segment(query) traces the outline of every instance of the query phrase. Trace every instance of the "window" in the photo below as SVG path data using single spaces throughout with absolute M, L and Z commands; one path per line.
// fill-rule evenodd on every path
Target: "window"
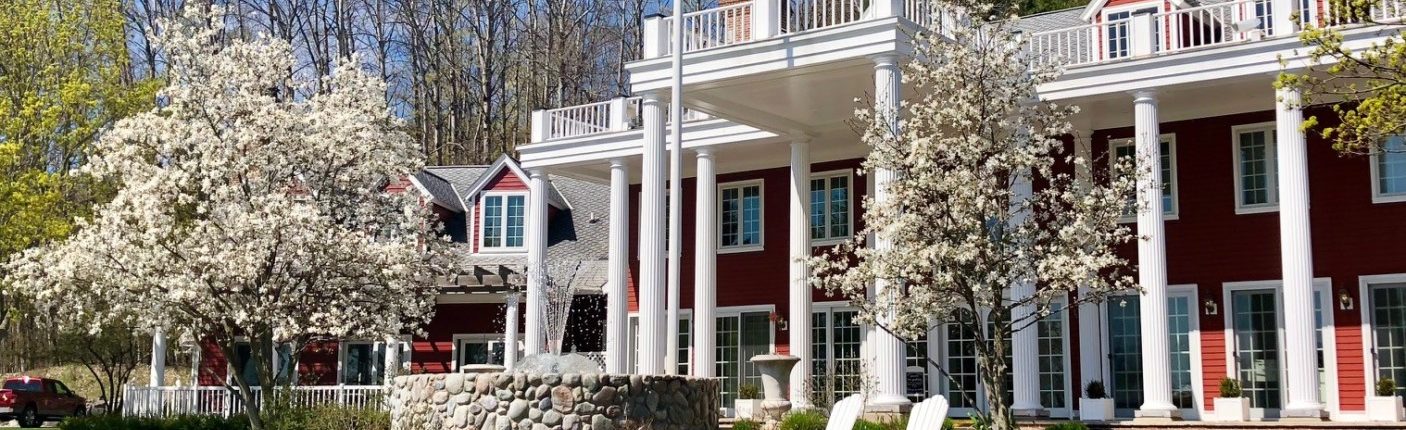
M 760 181 L 751 183 L 729 184 L 720 186 L 720 214 L 719 219 L 721 224 L 719 246 L 721 250 L 734 249 L 738 250 L 759 249 L 762 244 L 762 189 Z
M 260 386 L 260 369 L 256 362 L 252 360 L 252 352 L 251 345 L 246 341 L 240 341 L 235 346 L 233 359 L 229 364 L 234 372 L 241 374 L 246 383 L 252 386 Z M 292 360 L 292 353 L 290 344 L 282 344 L 277 349 L 272 360 L 277 371 L 276 380 L 280 383 L 295 375 L 296 365 Z
M 969 310 L 959 309 L 956 316 L 964 323 L 951 322 L 945 325 L 946 335 L 946 359 L 948 378 L 946 378 L 946 394 L 952 408 L 977 409 L 979 395 L 978 390 L 977 346 L 978 338 L 976 331 L 972 329 L 977 315 Z
M 858 314 L 855 310 L 835 308 L 814 311 L 812 315 L 813 383 L 812 392 L 822 404 L 832 404 L 851 394 L 862 392 L 862 369 L 861 347 L 863 332 L 857 320 Z
M 507 348 L 503 340 L 503 335 L 497 334 L 455 334 L 453 338 L 454 367 L 449 372 L 459 372 L 462 366 L 473 364 L 488 364 L 499 365 L 503 364 Z
M 1373 346 L 1377 378 L 1391 378 L 1398 381 L 1406 379 L 1406 283 L 1389 283 L 1369 286 Z M 1406 392 L 1406 386 L 1398 385 L 1397 390 L 1398 396 Z
M 1372 170 L 1374 194 L 1373 195 L 1374 201 L 1379 203 L 1390 202 L 1406 201 L 1406 137 L 1400 136 L 1393 136 L 1386 141 L 1382 151 L 1372 156 Z
M 1235 145 L 1235 156 L 1237 213 L 1251 213 L 1277 210 L 1278 189 L 1277 184 L 1277 155 L 1275 141 L 1275 132 L 1273 122 L 1266 125 L 1256 125 L 1237 127 L 1233 130 Z
M 1066 383 L 1066 368 L 1064 364 L 1064 312 L 1060 311 L 1052 313 L 1036 323 L 1038 350 L 1038 365 L 1041 405 L 1049 409 L 1064 409 L 1068 407 L 1065 393 Z
M 490 194 L 482 197 L 481 210 L 480 248 L 485 251 L 504 250 L 511 250 L 524 247 L 525 212 L 526 194 Z
M 687 316 L 681 316 L 679 321 L 678 340 L 677 365 L 676 371 L 678 375 L 691 375 L 690 367 L 691 357 L 691 318 Z
M 1174 135 L 1167 134 L 1161 136 L 1159 149 L 1162 187 L 1162 204 L 1164 216 L 1174 218 L 1178 211 L 1175 139 Z M 1136 150 L 1134 142 L 1131 138 L 1112 142 L 1111 152 L 1115 160 L 1131 159 L 1136 160 Z M 1136 213 L 1129 213 L 1124 215 L 1127 221 L 1132 221 L 1136 218 Z M 1133 202 L 1137 197 L 1136 193 L 1128 199 Z M 1111 170 L 1117 163 L 1110 163 Z
M 1254 0 L 1254 17 L 1259 19 L 1256 29 L 1267 30 L 1265 35 L 1277 35 L 1273 28 L 1273 22 L 1272 0 Z
M 842 240 L 850 236 L 851 219 L 850 214 L 850 189 L 851 179 L 848 171 L 840 173 L 833 173 L 818 175 L 812 178 L 810 184 L 810 207 L 811 239 L 817 241 Z
M 1107 59 L 1123 58 L 1131 55 L 1131 39 L 1130 35 L 1131 25 L 1131 19 L 1136 15 L 1158 13 L 1158 8 L 1144 8 L 1144 9 L 1109 12 L 1104 15 L 1104 21 L 1107 25 Z M 1152 39 L 1154 44 L 1153 49 L 1154 53 L 1159 49 L 1161 41 L 1160 34 L 1160 24 L 1155 20 L 1153 26 L 1154 34 Z
M 389 344 L 385 342 L 357 341 L 342 342 L 339 352 L 340 356 L 340 383 L 350 385 L 381 385 L 386 375 L 386 358 Z M 410 344 L 407 337 L 402 337 L 402 341 L 393 344 L 397 349 L 398 361 L 397 365 L 403 368 L 410 363 Z
M 24 378 L 9 380 L 4 382 L 3 389 L 20 392 L 42 392 L 41 380 L 35 379 Z

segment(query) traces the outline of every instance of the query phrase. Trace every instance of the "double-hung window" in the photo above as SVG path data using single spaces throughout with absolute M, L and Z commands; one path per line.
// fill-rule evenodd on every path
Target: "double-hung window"
M 1278 198 L 1277 173 L 1277 154 L 1274 123 L 1233 127 L 1235 166 L 1236 213 L 1251 213 L 1277 210 Z
M 1170 218 L 1175 218 L 1178 212 L 1175 138 L 1173 134 L 1161 135 L 1159 148 L 1160 160 L 1160 170 L 1162 207 L 1164 216 Z M 1133 139 L 1126 139 L 1113 142 L 1110 149 L 1115 162 L 1110 163 L 1110 168 L 1114 168 L 1120 161 L 1130 159 L 1136 160 L 1136 148 Z M 1136 217 L 1135 211 L 1124 215 L 1125 221 L 1130 221 Z M 1137 198 L 1136 191 L 1128 198 L 1134 202 Z
M 719 250 L 738 250 L 759 249 L 763 243 L 763 207 L 762 181 L 724 184 L 719 187 L 720 200 L 719 205 Z
M 817 241 L 832 241 L 843 240 L 851 235 L 851 197 L 850 190 L 851 178 L 848 171 L 813 175 L 810 184 L 810 217 L 811 239 Z
M 1373 201 L 1378 203 L 1406 201 L 1406 137 L 1400 136 L 1393 136 L 1386 141 L 1380 151 L 1372 156 Z
M 525 203 L 527 198 L 526 194 L 487 194 L 481 200 L 481 215 L 479 236 L 481 251 L 509 251 L 524 248 L 524 242 L 526 215 Z

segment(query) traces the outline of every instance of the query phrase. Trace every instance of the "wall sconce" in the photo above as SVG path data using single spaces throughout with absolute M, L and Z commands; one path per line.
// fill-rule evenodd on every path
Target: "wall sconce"
M 786 319 L 779 314 L 775 312 L 770 312 L 769 318 L 776 326 L 779 331 L 788 331 L 788 324 Z
M 1214 300 L 1208 299 L 1203 302 L 1204 312 L 1205 315 L 1218 315 L 1218 305 Z
M 1348 293 L 1345 289 L 1340 289 L 1338 292 L 1338 301 L 1340 310 L 1350 310 L 1354 309 L 1355 304 L 1354 300 Z

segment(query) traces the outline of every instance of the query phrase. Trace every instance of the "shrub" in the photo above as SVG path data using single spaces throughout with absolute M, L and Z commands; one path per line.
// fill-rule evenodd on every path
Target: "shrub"
M 1389 378 L 1383 378 L 1377 381 L 1375 389 L 1377 396 L 1388 397 L 1396 395 L 1396 385 L 1393 379 Z
M 1241 386 L 1238 380 L 1228 377 L 1221 379 L 1220 386 L 1220 398 L 1237 398 L 1242 396 L 1242 391 Z
M 950 418 L 945 418 L 941 428 L 943 430 L 955 430 L 956 424 L 954 420 Z
M 390 430 L 390 413 L 371 409 L 330 406 L 320 406 L 311 408 L 295 408 L 272 411 L 265 416 L 265 427 L 269 430 Z
M 1088 430 L 1088 427 L 1084 423 L 1080 422 L 1072 421 L 1062 422 L 1052 426 L 1045 429 L 1047 430 Z
M 733 430 L 762 430 L 762 423 L 748 419 L 738 419 L 733 424 Z
M 813 410 L 804 410 L 787 414 L 780 423 L 779 430 L 824 430 L 828 422 L 828 418 L 824 414 L 819 411 Z
M 1104 385 L 1100 380 L 1093 380 L 1087 384 L 1084 391 L 1087 398 L 1092 399 L 1101 399 L 1106 397 L 1106 393 Z
M 853 430 L 906 430 L 908 423 L 908 416 L 900 416 L 896 417 L 886 418 L 879 421 L 871 421 L 862 419 L 857 420 Z
M 124 417 L 116 415 L 94 415 L 96 416 L 74 417 L 65 419 L 58 424 L 58 428 L 66 430 L 246 430 L 250 427 L 246 418 L 240 415 L 229 418 L 213 416 L 180 416 L 161 419 L 153 418 Z
M 758 386 L 751 384 L 741 384 L 738 389 L 738 394 L 737 398 L 745 400 L 754 399 L 761 399 L 762 397 Z

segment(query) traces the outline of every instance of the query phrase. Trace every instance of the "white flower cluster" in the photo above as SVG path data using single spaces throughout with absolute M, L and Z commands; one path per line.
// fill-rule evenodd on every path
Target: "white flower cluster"
M 100 205 L 93 220 L 79 220 L 77 232 L 64 242 L 30 250 L 7 264 L 13 285 L 68 325 L 97 331 L 115 320 L 171 332 L 189 331 L 226 347 L 242 336 L 301 346 L 319 339 L 353 338 L 382 339 L 417 330 L 433 313 L 433 243 L 442 239 L 426 234 L 432 218 L 411 193 L 386 193 L 384 188 L 423 167 L 415 142 L 401 131 L 384 98 L 384 83 L 347 62 L 317 86 L 320 92 L 303 98 L 291 95 L 311 83 L 293 78 L 294 53 L 287 43 L 269 38 L 221 42 L 221 10 L 204 13 L 194 6 L 156 38 L 165 50 L 170 83 L 159 95 L 162 106 L 120 121 L 97 140 L 94 156 L 83 171 L 120 185 L 113 201 Z

